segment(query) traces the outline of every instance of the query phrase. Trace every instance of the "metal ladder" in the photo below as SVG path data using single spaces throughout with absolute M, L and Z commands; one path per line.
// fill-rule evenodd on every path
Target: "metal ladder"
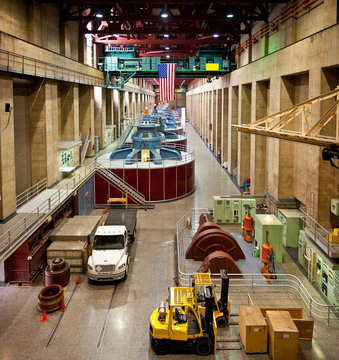
M 128 197 L 129 195 L 131 197 L 141 205 L 145 205 L 148 203 L 147 202 L 143 194 L 141 194 L 138 190 L 131 186 L 122 179 L 116 175 L 109 171 L 104 167 L 103 166 L 96 163 L 96 167 L 97 173 L 103 177 L 107 180 L 113 185 L 116 186 L 123 191 L 128 193 Z

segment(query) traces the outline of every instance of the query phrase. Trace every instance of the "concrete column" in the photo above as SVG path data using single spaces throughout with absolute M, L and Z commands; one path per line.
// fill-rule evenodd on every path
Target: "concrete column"
M 250 177 L 250 160 L 251 156 L 250 147 L 250 135 L 242 132 L 238 132 L 238 167 L 238 181 L 241 186 L 246 177 Z M 239 100 L 239 113 L 238 124 L 247 124 L 251 122 L 251 84 L 242 84 L 241 88 Z
M 216 90 L 212 90 L 211 93 L 211 119 L 210 124 L 212 124 L 211 137 L 212 150 L 215 155 L 216 153 L 216 149 L 217 143 L 216 139 L 217 135 L 217 120 L 216 116 L 217 96 L 217 92 Z
M 59 92 L 60 104 L 60 140 L 79 140 L 79 85 L 74 83 L 60 82 L 58 88 Z
M 41 46 L 42 44 L 41 18 L 41 5 L 37 2 L 33 0 L 27 0 L 26 3 L 27 3 L 26 7 L 27 15 L 27 41 L 28 41 L 37 45 Z
M 216 130 L 217 134 L 216 139 L 216 155 L 220 154 L 218 159 L 221 161 L 221 148 L 222 128 L 222 105 L 223 107 L 222 98 L 222 91 L 223 90 L 219 89 L 215 91 L 217 96 L 216 101 Z
M 250 135 L 251 151 L 250 169 L 251 189 L 251 194 L 256 194 L 263 193 L 267 186 L 266 145 L 266 137 L 252 134 Z M 252 86 L 252 109 L 251 120 L 252 122 L 267 116 L 269 93 L 269 81 L 261 81 Z
M 85 138 L 90 133 L 90 143 L 87 151 L 86 156 L 94 156 L 94 137 L 95 133 L 94 114 L 94 87 L 81 85 L 79 87 L 79 106 L 80 112 L 79 110 L 80 120 L 80 130 Z
M 142 109 L 141 99 L 141 95 L 139 92 L 137 95 L 137 105 L 136 110 L 137 114 L 141 113 Z
M 212 96 L 211 91 L 208 91 L 207 94 L 207 116 L 207 144 L 209 148 L 210 150 L 212 145 L 211 126 L 211 120 L 212 100 Z
M 205 117 L 204 122 L 204 133 L 203 137 L 206 144 L 208 145 L 208 141 L 209 117 L 209 93 L 206 91 L 204 94 L 204 113 Z
M 106 125 L 113 125 L 114 123 L 114 90 L 110 89 L 106 89 Z
M 228 113 L 228 108 L 229 90 L 230 89 L 226 88 L 222 90 L 222 157 L 221 155 L 222 160 L 221 162 L 223 163 L 228 161 L 228 129 L 229 125 L 228 124 L 229 120 Z
M 132 94 L 131 92 L 131 117 L 133 117 L 133 119 L 136 115 L 136 96 L 134 95 L 137 95 L 133 92 Z
M 120 116 L 121 112 L 120 105 L 120 94 L 119 90 L 113 90 L 113 124 L 116 125 L 116 135 L 119 136 L 120 136 Z
M 203 135 L 202 130 L 203 132 L 204 117 L 204 93 L 200 93 L 199 96 L 200 111 L 199 114 L 199 123 L 198 125 L 199 127 L 201 137 Z
M 238 116 L 239 90 L 239 86 L 234 86 L 229 88 L 229 116 L 228 141 L 228 169 L 231 174 L 237 166 L 238 144 L 238 133 L 236 129 L 231 126 L 238 123 Z
M 106 145 L 106 93 L 104 88 L 98 87 L 94 87 L 94 124 L 95 136 L 99 136 L 100 140 L 100 147 L 101 149 L 105 147 Z
M 49 80 L 41 80 L 32 87 L 31 92 L 30 114 L 32 138 L 31 144 L 32 148 L 32 183 L 34 184 L 47 177 L 47 186 L 54 184 L 58 179 L 58 137 L 55 135 L 58 134 L 58 97 L 57 82 Z
M 5 76 L 0 76 L 0 127 L 2 131 L 0 134 L 0 220 L 4 220 L 16 211 L 16 191 L 15 158 L 14 135 L 14 108 L 12 111 L 9 123 L 8 121 L 9 117 L 9 113 L 5 111 L 6 102 L 13 108 L 13 82 L 12 78 Z M 8 122 L 6 130 L 5 128 Z

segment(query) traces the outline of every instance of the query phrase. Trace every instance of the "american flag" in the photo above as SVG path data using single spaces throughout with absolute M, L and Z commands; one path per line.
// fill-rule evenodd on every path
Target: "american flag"
M 163 64 L 158 64 L 159 80 L 160 92 L 159 101 L 164 101 L 175 100 L 175 78 L 176 64 L 167 64 L 161 63 Z

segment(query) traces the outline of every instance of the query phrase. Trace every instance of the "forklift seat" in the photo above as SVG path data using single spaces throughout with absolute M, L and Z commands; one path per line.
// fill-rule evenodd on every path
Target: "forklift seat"
M 178 323 L 179 324 L 188 322 L 187 321 L 187 315 L 185 314 L 180 314 L 178 309 L 176 307 L 175 312 L 175 313 Z

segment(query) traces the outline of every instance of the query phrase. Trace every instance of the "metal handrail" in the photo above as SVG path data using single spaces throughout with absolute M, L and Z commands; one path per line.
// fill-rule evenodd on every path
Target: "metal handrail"
M 131 159 L 130 160 L 122 159 L 115 160 L 107 159 L 100 159 L 100 164 L 106 168 L 118 168 L 127 169 L 131 168 L 132 164 L 137 165 L 140 169 L 144 168 L 149 168 L 154 165 L 158 168 L 164 168 L 169 166 L 169 165 L 173 166 L 173 161 L 177 165 L 180 163 L 189 163 L 195 159 L 195 154 L 194 150 L 191 146 L 179 144 L 171 145 L 171 146 L 176 148 L 183 152 L 181 161 L 176 158 L 170 158 L 162 159 L 162 164 L 156 165 L 153 164 L 155 163 L 150 159 L 141 163 L 137 160 Z M 121 164 L 123 165 L 116 165 Z
M 33 233 L 48 216 L 62 203 L 70 196 L 74 193 L 74 191 L 94 173 L 96 168 L 95 163 L 93 163 L 83 169 L 67 182 L 52 195 L 48 199 L 43 202 L 36 208 L 20 220 L 13 226 L 3 234 L 0 237 L 0 263 L 4 261 L 9 256 L 26 240 L 29 235 Z
M 229 274 L 230 278 L 230 291 L 235 290 L 239 291 L 240 288 L 244 288 L 246 291 L 253 290 L 259 290 L 261 289 L 265 291 L 276 289 L 282 289 L 285 291 L 291 289 L 296 292 L 304 307 L 308 310 L 309 316 L 322 320 L 326 320 L 329 326 L 331 321 L 339 321 L 339 307 L 334 305 L 329 305 L 316 301 L 302 283 L 295 275 L 289 274 L 274 274 L 277 279 L 270 279 L 270 284 L 267 283 L 267 280 L 263 274 L 250 273 L 242 274 L 243 278 L 235 277 L 239 274 Z M 180 286 L 191 286 L 192 274 L 187 272 L 181 261 L 182 249 L 180 249 L 180 243 L 183 239 L 185 232 L 189 231 L 192 235 L 199 226 L 199 217 L 201 213 L 210 211 L 206 208 L 199 209 L 191 209 L 177 222 L 176 231 L 177 273 L 177 279 Z M 212 274 L 213 280 L 216 283 L 220 281 L 220 274 Z M 188 222 L 191 226 L 190 229 L 186 230 Z
M 326 254 L 330 256 L 330 250 L 333 249 L 339 251 L 339 243 L 331 242 L 329 241 L 329 237 L 331 233 L 316 221 L 305 209 L 301 207 L 300 210 L 304 215 L 302 218 L 305 224 L 305 231 L 312 236 L 311 240 L 321 248 Z
M 21 193 L 16 196 L 16 208 L 18 209 L 29 201 L 47 188 L 47 178 L 44 178 L 37 183 Z
M 107 171 L 105 167 L 101 165 L 96 162 L 96 170 L 98 170 L 102 175 L 111 180 L 114 182 L 114 185 L 122 186 L 126 188 L 129 193 L 135 200 L 139 200 L 142 204 L 146 204 L 146 200 L 143 194 L 129 184 L 124 180 L 115 174 L 111 172 Z
M 11 52 L 6 50 L 0 49 L 0 69 L 10 72 L 18 73 L 52 79 L 75 82 L 76 83 L 100 86 L 104 86 L 104 77 L 100 78 L 93 75 L 63 67 L 40 60 Z
M 307 11 L 311 10 L 311 6 L 319 0 L 296 0 L 286 9 L 279 15 L 267 23 L 254 34 L 246 40 L 240 44 L 236 46 L 235 51 L 235 55 L 238 55 L 251 45 L 255 44 L 262 38 L 266 35 L 277 30 L 278 26 L 283 24 L 289 19 L 303 11 Z

